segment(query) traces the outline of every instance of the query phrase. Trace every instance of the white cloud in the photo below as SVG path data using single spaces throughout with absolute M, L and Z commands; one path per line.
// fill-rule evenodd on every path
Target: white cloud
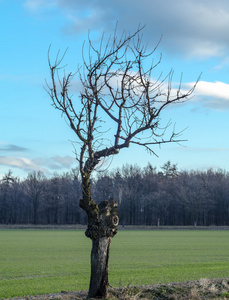
M 229 84 L 223 82 L 215 81 L 217 82 L 212 82 L 200 81 L 197 85 L 196 89 L 195 90 L 196 101 L 201 101 L 204 105 L 204 106 L 219 110 L 228 110 L 229 108 Z M 192 86 L 194 84 L 192 83 L 188 83 L 190 84 L 186 84 L 187 88 Z
M 57 0 L 53 1 L 35 0 L 26 0 L 25 5 L 28 9 L 49 8 L 53 6 L 61 9 L 61 12 L 64 13 L 69 22 L 66 32 L 77 33 L 86 33 L 90 29 L 99 32 L 103 31 L 108 32 L 113 30 L 116 23 L 118 20 L 120 31 L 124 28 L 132 31 L 136 29 L 139 24 L 146 24 L 146 28 L 144 32 L 144 38 L 153 45 L 158 41 L 162 33 L 164 38 L 161 44 L 163 51 L 171 51 L 177 53 L 181 53 L 187 56 L 192 56 L 204 58 L 215 56 L 220 56 L 226 53 L 229 46 L 229 37 L 228 33 L 229 23 L 229 0 L 175 0 L 171 1 L 165 0 L 141 0 L 143 1 L 123 0 L 110 1 L 104 0 L 97 1 L 91 0 L 84 1 L 78 0 Z
M 20 157 L 1 156 L 0 156 L 0 165 L 8 166 L 10 167 L 21 168 L 21 169 L 29 171 L 34 170 L 40 170 L 44 172 L 46 172 L 46 169 L 43 168 L 34 163 L 30 160 L 28 158 Z
M 223 82 L 215 81 L 217 82 L 212 82 L 200 81 L 197 86 L 196 91 L 197 94 L 201 95 L 210 96 L 212 97 L 224 99 L 229 101 L 229 84 Z

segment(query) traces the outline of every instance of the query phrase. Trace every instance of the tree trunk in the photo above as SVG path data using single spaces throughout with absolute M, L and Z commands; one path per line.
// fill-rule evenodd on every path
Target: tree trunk
M 117 228 L 119 220 L 117 208 L 118 208 L 117 202 L 112 199 L 100 202 L 98 205 L 91 201 L 87 203 L 82 200 L 80 202 L 80 206 L 87 211 L 88 217 L 88 226 L 85 235 L 92 240 L 91 263 L 91 276 L 89 290 L 89 298 L 98 297 L 103 298 L 107 298 L 108 284 L 108 266 L 110 247 L 111 240 L 113 236 L 117 233 Z M 91 209 L 87 209 L 88 206 Z
M 79 204 L 81 208 L 85 210 L 87 214 L 88 218 L 88 225 L 86 230 L 85 235 L 92 240 L 91 263 L 91 276 L 89 290 L 89 298 L 99 297 L 102 298 L 106 298 L 108 289 L 108 266 L 110 246 L 111 240 L 117 232 L 117 227 L 119 222 L 118 213 L 118 205 L 116 201 L 112 199 L 104 201 L 101 201 L 98 205 L 93 201 L 91 196 L 90 173 L 84 172 L 82 178 L 82 189 L 83 199 L 81 199 Z
M 108 281 L 108 265 L 110 248 L 111 238 L 104 237 L 93 240 L 92 240 L 91 263 L 91 275 L 89 291 L 89 298 L 96 297 L 106 298 L 107 297 L 108 287 L 109 282 Z

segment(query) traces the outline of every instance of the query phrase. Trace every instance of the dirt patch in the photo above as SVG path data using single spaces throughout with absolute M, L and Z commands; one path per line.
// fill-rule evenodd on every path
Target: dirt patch
M 190 281 L 179 283 L 160 284 L 156 285 L 138 286 L 131 286 L 120 288 L 114 288 L 110 287 L 109 292 L 109 299 L 123 299 L 121 300 L 130 299 L 136 300 L 141 299 L 153 299 L 164 300 L 168 299 L 173 300 L 190 300 L 213 299 L 223 299 L 221 300 L 229 299 L 229 278 L 222 279 L 216 279 L 212 280 L 208 279 L 202 279 L 195 281 Z M 21 297 L 9 298 L 12 300 L 72 300 L 74 299 L 83 300 L 87 298 L 87 291 L 83 291 L 69 292 L 63 291 L 60 293 L 45 295 L 33 296 Z

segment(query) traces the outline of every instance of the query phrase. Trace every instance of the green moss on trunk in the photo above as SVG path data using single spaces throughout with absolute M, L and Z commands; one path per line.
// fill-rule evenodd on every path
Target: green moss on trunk
M 90 174 L 84 173 L 82 180 L 82 193 L 83 197 L 80 201 L 80 207 L 86 211 L 88 218 L 88 225 L 86 230 L 85 235 L 92 240 L 91 263 L 91 275 L 89 291 L 89 297 L 99 297 L 106 298 L 107 294 L 108 282 L 108 266 L 110 246 L 110 242 L 113 237 L 117 232 L 117 227 L 119 222 L 118 213 L 118 205 L 116 201 L 112 199 L 104 201 L 102 201 L 98 204 L 95 203 L 92 198 L 91 193 Z

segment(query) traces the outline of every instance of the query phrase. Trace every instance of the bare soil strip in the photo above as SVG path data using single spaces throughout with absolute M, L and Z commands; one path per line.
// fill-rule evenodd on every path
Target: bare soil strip
M 223 299 L 221 300 L 229 299 L 229 278 L 222 279 L 202 279 L 194 281 L 190 281 L 179 283 L 159 284 L 155 285 L 141 286 L 130 286 L 119 288 L 114 288 L 110 287 L 109 292 L 109 299 L 131 299 L 135 300 L 142 299 L 158 299 L 185 300 L 218 299 Z M 71 292 L 63 291 L 60 293 L 45 295 L 31 296 L 10 298 L 8 299 L 15 300 L 52 300 L 56 299 L 61 300 L 74 300 L 72 299 L 82 300 L 87 299 L 87 291 L 79 291 Z

